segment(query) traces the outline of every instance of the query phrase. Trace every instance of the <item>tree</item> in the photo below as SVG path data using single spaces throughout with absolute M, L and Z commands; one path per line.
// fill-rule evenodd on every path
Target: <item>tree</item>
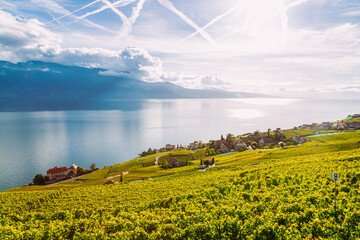
M 36 185 L 44 185 L 45 181 L 43 176 L 42 174 L 38 174 L 34 177 L 33 182 L 33 184 Z
M 77 170 L 77 175 L 81 175 L 86 173 L 86 170 L 84 168 L 80 167 L 78 167 Z
M 259 141 L 261 138 L 261 132 L 258 130 L 257 129 L 254 133 L 254 137 L 255 141 Z
M 206 151 L 206 155 L 209 156 L 215 155 L 216 153 L 214 148 L 208 148 Z
M 271 129 L 269 127 L 268 129 L 268 137 L 270 137 L 270 133 Z
M 226 135 L 226 143 L 227 147 L 232 148 L 234 148 L 235 136 L 233 134 L 229 133 Z
M 253 141 L 251 144 L 251 146 L 253 149 L 257 149 L 258 147 L 258 146 L 257 142 Z
M 96 165 L 97 164 L 93 163 L 90 165 L 90 168 L 92 171 L 96 170 Z

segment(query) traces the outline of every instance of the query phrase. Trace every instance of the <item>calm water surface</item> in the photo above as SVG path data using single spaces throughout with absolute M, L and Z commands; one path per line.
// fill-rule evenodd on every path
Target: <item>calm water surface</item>
M 93 163 L 100 167 L 126 161 L 136 157 L 138 153 L 149 148 L 160 148 L 167 143 L 176 144 L 187 144 L 195 140 L 206 140 L 219 139 L 221 134 L 234 133 L 236 135 L 257 130 L 265 131 L 269 128 L 288 128 L 305 123 L 328 121 L 333 121 L 345 118 L 348 114 L 359 113 L 360 100 L 320 100 L 298 99 L 178 99 L 176 100 L 145 100 L 121 102 L 117 110 L 107 111 L 60 111 L 38 112 L 4 112 L 0 114 L 0 191 L 20 186 L 29 183 L 37 173 L 46 174 L 46 170 L 55 166 L 69 166 L 74 163 L 87 169 Z

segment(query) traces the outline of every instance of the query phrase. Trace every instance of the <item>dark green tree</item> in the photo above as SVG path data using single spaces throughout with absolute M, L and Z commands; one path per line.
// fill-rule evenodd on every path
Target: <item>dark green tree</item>
M 36 185 L 44 185 L 45 181 L 43 176 L 42 174 L 38 174 L 34 177 L 33 182 L 33 184 Z
M 90 168 L 92 171 L 96 170 L 96 165 L 97 164 L 93 163 L 90 165 Z

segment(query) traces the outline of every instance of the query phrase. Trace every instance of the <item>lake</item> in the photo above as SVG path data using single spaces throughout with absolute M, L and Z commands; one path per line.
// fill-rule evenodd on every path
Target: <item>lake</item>
M 69 167 L 74 163 L 87 169 L 92 162 L 101 167 L 123 162 L 135 158 L 139 153 L 150 148 L 159 148 L 168 143 L 175 144 L 188 144 L 196 140 L 208 141 L 230 133 L 237 135 L 258 130 L 265 131 L 269 128 L 274 129 L 278 127 L 289 128 L 305 123 L 332 121 L 343 119 L 349 114 L 359 113 L 360 100 L 325 100 L 305 99 L 254 98 L 250 99 L 190 99 L 119 101 L 115 110 L 60 111 L 26 112 L 0 112 L 0 191 L 20 186 L 29 183 L 38 172 L 45 175 L 47 170 L 56 166 L 60 167 L 65 166 Z

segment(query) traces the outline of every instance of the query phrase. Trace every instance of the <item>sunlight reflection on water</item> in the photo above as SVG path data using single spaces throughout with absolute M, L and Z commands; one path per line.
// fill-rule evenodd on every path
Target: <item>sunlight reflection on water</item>
M 229 116 L 235 118 L 243 120 L 248 120 L 261 117 L 265 115 L 264 114 L 262 111 L 254 109 L 229 109 L 228 112 L 229 112 Z
M 241 99 L 234 99 L 235 102 L 241 102 L 249 104 L 262 105 L 287 105 L 298 101 L 301 99 L 291 98 L 245 98 Z

